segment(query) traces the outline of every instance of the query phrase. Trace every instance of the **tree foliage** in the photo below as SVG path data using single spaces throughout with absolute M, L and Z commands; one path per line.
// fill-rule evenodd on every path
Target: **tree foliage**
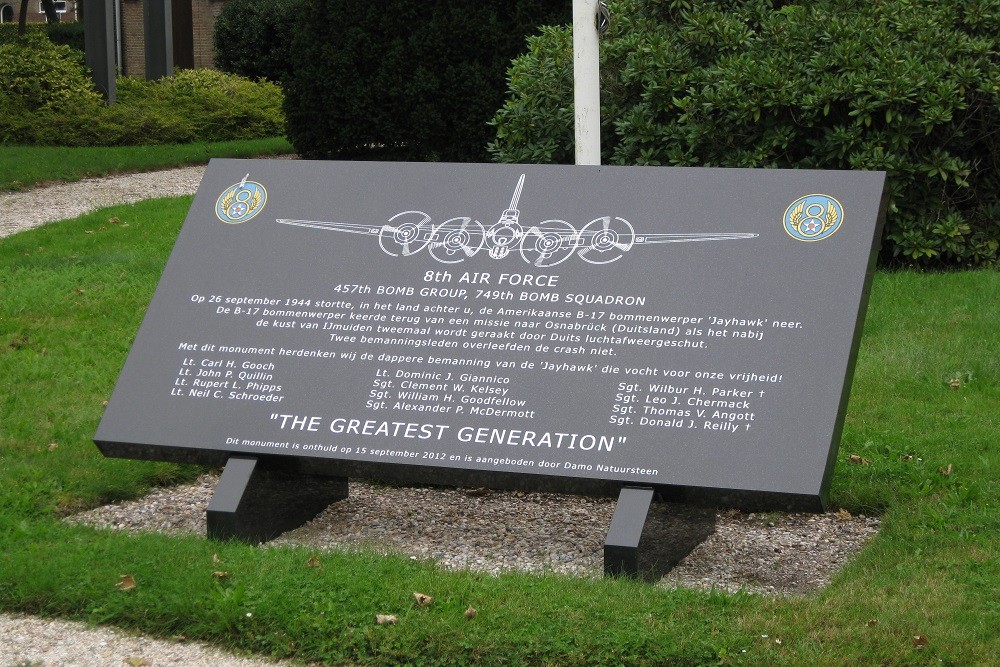
M 615 21 L 602 46 L 602 158 L 612 164 L 884 170 L 889 174 L 889 210 L 882 260 L 906 264 L 967 266 L 997 263 L 1000 244 L 1000 0 L 976 0 L 948 3 L 926 0 L 828 0 L 799 4 L 770 0 L 622 0 L 611 3 Z M 509 99 L 495 117 L 496 139 L 489 147 L 496 160 L 515 162 L 570 162 L 572 158 L 572 38 L 567 28 L 553 28 L 529 40 L 529 49 L 509 70 Z
M 219 69 L 252 79 L 264 78 L 279 83 L 285 79 L 291 67 L 291 46 L 295 24 L 304 10 L 305 0 L 230 0 L 223 8 L 215 23 L 213 36 L 216 55 L 215 64 Z

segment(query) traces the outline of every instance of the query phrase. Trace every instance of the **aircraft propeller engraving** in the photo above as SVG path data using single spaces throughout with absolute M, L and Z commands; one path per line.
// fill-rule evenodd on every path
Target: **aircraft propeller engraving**
M 276 219 L 280 224 L 376 236 L 383 251 L 393 257 L 414 255 L 427 248 L 430 255 L 439 262 L 449 264 L 458 263 L 476 255 L 485 247 L 492 259 L 502 259 L 517 249 L 523 260 L 536 267 L 548 267 L 560 264 L 575 254 L 586 262 L 599 265 L 615 262 L 636 245 L 746 239 L 757 237 L 755 233 L 726 232 L 722 233 L 638 234 L 626 219 L 608 215 L 593 219 L 579 230 L 566 221 L 555 219 L 546 220 L 530 226 L 526 231 L 519 221 L 520 212 L 517 207 L 525 181 L 525 174 L 521 174 L 509 206 L 495 223 L 487 228 L 479 221 L 467 216 L 457 216 L 435 226 L 428 214 L 418 210 L 403 211 L 393 216 L 384 225 L 376 225 L 288 219 Z

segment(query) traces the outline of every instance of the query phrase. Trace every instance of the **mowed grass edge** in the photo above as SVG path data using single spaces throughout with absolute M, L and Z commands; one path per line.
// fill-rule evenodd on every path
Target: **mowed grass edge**
M 0 191 L 19 190 L 59 181 L 75 181 L 85 178 L 127 172 L 150 171 L 186 165 L 205 164 L 212 157 L 246 158 L 294 153 L 294 149 L 283 136 L 261 139 L 189 144 L 106 147 L 64 147 L 0 146 Z
M 804 598 L 773 600 L 758 596 L 666 590 L 628 581 L 441 572 L 431 563 L 369 553 L 318 553 L 297 549 L 263 549 L 199 539 L 113 533 L 66 525 L 59 518 L 72 511 L 141 494 L 152 486 L 193 479 L 200 468 L 103 458 L 90 440 L 191 200 L 180 197 L 109 209 L 0 240 L 0 533 L 0 608 L 120 625 L 163 636 L 205 639 L 230 648 L 337 664 L 780 665 L 995 665 L 996 590 L 1000 589 L 1000 512 L 997 508 L 997 451 L 1000 357 L 1000 273 L 988 271 L 938 274 L 877 273 L 832 490 L 834 504 L 853 513 L 882 513 L 883 531 L 824 592 Z M 436 597 L 428 608 L 414 605 L 414 590 Z M 374 614 L 397 614 L 396 626 L 377 626 Z M 130 591 L 117 586 L 126 573 L 137 583 Z M 463 614 L 470 605 L 480 612 L 471 620 Z

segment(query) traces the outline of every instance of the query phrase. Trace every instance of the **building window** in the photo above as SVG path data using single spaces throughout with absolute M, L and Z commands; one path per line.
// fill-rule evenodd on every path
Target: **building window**
M 61 14 L 67 13 L 68 9 L 68 0 L 53 0 L 53 3 L 56 13 Z M 38 11 L 40 14 L 44 14 L 44 8 L 42 4 L 41 0 L 39 0 L 39 7 Z
M 67 12 L 67 0 L 54 0 L 53 2 L 56 13 L 63 14 Z M 41 0 L 39 0 L 39 13 L 44 15 L 44 9 Z
M 14 10 L 12 6 L 8 4 L 0 5 L 0 24 L 5 23 L 10 23 L 14 22 L 15 18 L 15 14 Z

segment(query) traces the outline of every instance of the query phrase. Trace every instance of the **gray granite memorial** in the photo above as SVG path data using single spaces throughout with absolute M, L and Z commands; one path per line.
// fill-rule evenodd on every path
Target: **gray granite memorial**
M 346 492 L 346 477 L 621 495 L 605 551 L 608 572 L 633 572 L 638 535 L 653 496 L 726 505 L 819 510 L 825 505 L 845 412 L 882 222 L 884 174 L 828 171 L 214 160 L 210 163 L 94 439 L 108 456 L 228 465 L 209 513 L 211 534 L 261 540 L 308 518 Z

